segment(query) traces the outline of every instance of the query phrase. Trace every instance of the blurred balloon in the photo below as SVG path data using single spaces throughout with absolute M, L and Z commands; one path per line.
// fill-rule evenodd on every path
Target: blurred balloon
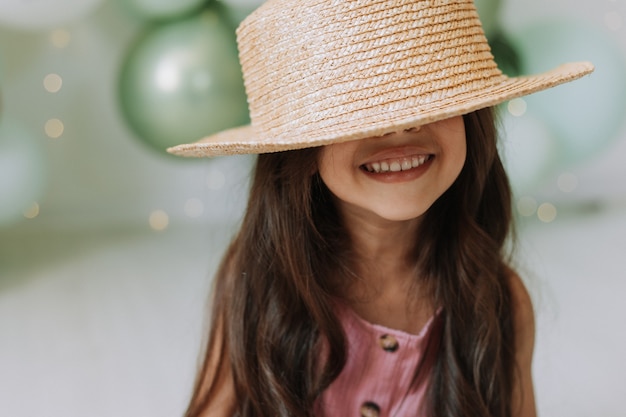
M 492 52 L 500 70 L 505 74 L 510 77 L 518 76 L 521 72 L 521 59 L 517 51 L 507 35 L 501 30 L 495 30 L 490 36 L 488 40 Z
M 240 8 L 254 9 L 261 5 L 265 0 L 222 0 L 223 2 L 229 6 Z
M 488 37 L 498 29 L 499 25 L 500 0 L 475 0 L 474 2 L 477 9 L 485 32 Z
M 31 30 L 38 30 L 47 29 L 64 24 L 75 19 L 85 16 L 94 10 L 103 0 L 0 0 L 0 25 L 5 25 L 16 29 Z
M 234 35 L 234 28 L 224 16 L 224 10 L 214 4 L 196 16 L 160 25 L 144 34 L 130 51 L 122 68 L 120 79 L 120 98 L 123 113 L 132 128 L 143 141 L 160 151 L 170 146 L 196 140 L 205 135 L 224 129 L 248 123 L 248 111 Z
M 510 179 L 511 185 L 516 195 L 532 194 L 535 189 L 553 172 L 554 166 L 553 162 L 558 159 L 559 144 L 556 138 L 542 121 L 529 114 L 514 117 L 506 108 L 502 108 L 501 120 L 504 132 L 501 143 L 502 158 Z
M 229 12 L 233 17 L 234 20 L 238 23 L 240 22 L 255 9 L 262 4 L 266 0 L 221 0 L 228 6 Z
M 560 165 L 571 165 L 589 157 L 615 138 L 624 121 L 626 106 L 626 65 L 623 51 L 613 37 L 600 27 L 578 22 L 554 21 L 550 20 L 533 24 L 514 34 L 513 39 L 522 58 L 525 73 L 538 73 L 569 61 L 590 60 L 596 67 L 596 72 L 572 83 L 532 95 L 527 98 L 528 111 L 545 122 L 558 137 L 560 141 Z
M 6 122 L 0 122 L 0 226 L 12 224 L 23 218 L 25 211 L 32 207 L 35 202 L 40 198 L 44 187 L 44 154 L 39 141 L 22 129 Z
M 124 6 L 128 8 L 132 12 L 148 19 L 168 19 L 184 15 L 200 9 L 203 5 L 207 3 L 207 0 L 178 0 L 174 1 L 170 0 L 120 0 Z

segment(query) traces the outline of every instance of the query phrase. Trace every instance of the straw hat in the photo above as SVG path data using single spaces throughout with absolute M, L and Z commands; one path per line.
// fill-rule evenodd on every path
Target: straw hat
M 503 75 L 495 63 L 472 0 L 268 0 L 243 21 L 237 30 L 237 39 L 252 124 L 217 133 L 190 144 L 176 146 L 167 150 L 175 155 L 200 157 L 247 153 L 265 153 L 317 146 L 377 136 L 463 114 L 576 79 L 593 71 L 593 64 L 586 62 L 565 64 L 543 74 L 513 78 Z

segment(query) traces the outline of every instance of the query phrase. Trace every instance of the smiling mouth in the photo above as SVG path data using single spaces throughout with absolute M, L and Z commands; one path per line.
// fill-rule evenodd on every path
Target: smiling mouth
M 360 167 L 370 173 L 383 173 L 407 171 L 419 167 L 432 159 L 433 155 L 417 155 L 412 157 L 392 158 L 365 164 Z

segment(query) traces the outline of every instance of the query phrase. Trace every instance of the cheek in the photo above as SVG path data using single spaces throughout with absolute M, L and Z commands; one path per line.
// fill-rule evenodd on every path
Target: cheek
M 323 182 L 328 186 L 330 181 L 332 183 L 333 174 L 332 176 L 331 172 L 335 171 L 333 162 L 334 158 L 332 154 L 332 151 L 327 148 L 325 148 L 320 152 L 317 164 L 319 174 Z
M 352 157 L 353 153 L 348 142 L 339 144 L 328 145 L 321 149 L 317 163 L 320 176 L 326 185 L 330 188 L 335 184 L 340 185 L 348 179 L 352 165 Z
M 462 141 L 461 139 L 454 148 L 452 156 L 453 160 L 453 165 L 454 165 L 458 175 L 461 171 L 465 163 L 467 155 L 467 147 L 466 142 L 464 137 Z
M 462 117 L 459 117 L 450 121 L 450 125 L 448 127 L 448 134 L 444 136 L 446 139 L 443 144 L 444 148 L 444 155 L 448 155 L 449 168 L 451 172 L 458 176 L 462 169 L 465 163 L 467 155 L 467 143 L 464 125 Z

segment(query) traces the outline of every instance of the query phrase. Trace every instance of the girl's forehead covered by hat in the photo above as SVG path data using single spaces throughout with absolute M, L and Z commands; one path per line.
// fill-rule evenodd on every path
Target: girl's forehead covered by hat
M 590 63 L 571 64 L 531 77 L 508 78 L 500 71 L 494 59 L 472 0 L 269 0 L 245 19 L 237 30 L 239 53 L 249 105 L 251 126 L 210 136 L 194 144 L 175 147 L 172 152 L 192 156 L 204 156 L 234 153 L 261 153 L 316 146 L 379 135 L 460 115 L 572 80 L 593 71 Z

